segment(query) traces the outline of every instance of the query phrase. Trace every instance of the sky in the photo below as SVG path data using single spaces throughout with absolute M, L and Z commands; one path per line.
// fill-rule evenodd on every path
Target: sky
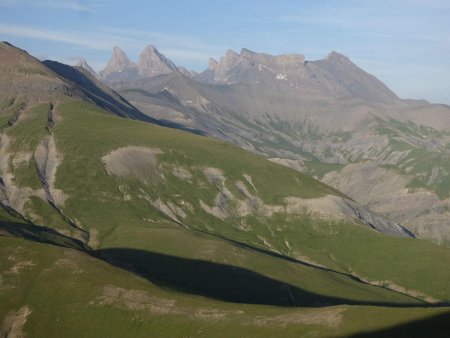
M 450 0 L 335 0 L 309 1 L 303 0 L 157 0 L 142 1 L 96 0 L 91 1 L 75 0 L 0 0 L 0 40 L 7 41 L 25 50 L 40 59 L 51 59 L 73 65 L 81 56 L 97 71 L 103 68 L 110 57 L 112 46 L 120 46 L 132 60 L 137 61 L 140 51 L 147 45 L 152 44 L 177 64 L 196 71 L 205 70 L 209 56 L 218 59 L 229 49 L 238 51 L 243 47 L 259 52 L 273 54 L 296 53 L 305 55 L 306 60 L 315 60 L 323 58 L 332 50 L 345 54 L 357 65 L 380 79 L 402 98 L 425 99 L 431 102 L 450 104 Z

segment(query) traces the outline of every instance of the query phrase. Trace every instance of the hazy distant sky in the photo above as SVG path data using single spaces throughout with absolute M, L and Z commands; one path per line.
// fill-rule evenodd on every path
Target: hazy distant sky
M 208 57 L 219 58 L 228 49 L 240 50 L 243 46 L 255 51 L 274 54 L 291 53 L 304 54 L 307 60 L 321 59 L 333 49 L 349 57 L 358 65 L 383 81 L 402 98 L 424 98 L 433 102 L 450 103 L 450 0 L 381 0 L 341 1 L 196 0 L 125 1 L 111 0 L 99 1 L 66 0 L 0 0 L 0 38 L 27 50 L 38 58 L 48 58 L 71 64 L 82 55 L 96 70 L 103 68 L 110 56 L 113 45 L 121 46 L 132 60 L 137 60 L 139 52 L 148 44 L 153 44 L 177 64 L 199 71 L 206 69 Z

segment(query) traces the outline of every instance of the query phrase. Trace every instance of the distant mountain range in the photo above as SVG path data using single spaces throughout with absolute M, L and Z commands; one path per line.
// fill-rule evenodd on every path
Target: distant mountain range
M 320 95 L 336 97 L 354 96 L 373 101 L 391 102 L 399 98 L 377 79 L 354 65 L 346 56 L 333 51 L 325 59 L 316 61 L 305 61 L 304 55 L 290 54 L 276 56 L 260 53 L 256 53 L 244 48 L 239 54 L 231 50 L 227 51 L 226 55 L 220 59 L 219 63 L 210 58 L 208 69 L 195 78 L 201 82 L 217 84 L 230 84 L 264 85 L 270 88 L 280 88 L 292 90 L 302 95 Z
M 194 72 L 190 71 L 183 67 L 178 67 L 157 50 L 153 45 L 148 45 L 141 53 L 138 63 L 131 62 L 125 53 L 125 52 L 118 47 L 113 48 L 112 56 L 105 68 L 98 73 L 98 78 L 106 83 L 112 83 L 122 81 L 132 81 L 136 80 L 174 72 L 180 72 L 187 76 L 193 76 L 198 75 Z M 85 62 L 79 65 L 92 73 L 92 68 Z

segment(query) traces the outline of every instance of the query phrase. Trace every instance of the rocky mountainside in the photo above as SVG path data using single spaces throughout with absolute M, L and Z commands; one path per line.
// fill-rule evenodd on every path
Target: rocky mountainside
M 355 65 L 345 56 L 332 51 L 324 60 L 307 61 L 300 55 L 288 55 L 274 56 L 253 52 L 243 49 L 240 54 L 230 51 L 218 62 L 210 60 L 208 69 L 192 80 L 179 74 L 167 74 L 151 79 L 119 84 L 120 92 L 144 113 L 173 121 L 199 129 L 210 135 L 231 142 L 312 175 L 362 201 L 371 208 L 409 228 L 417 235 L 441 243 L 450 243 L 450 174 L 447 169 L 450 158 L 450 106 L 431 104 L 424 101 L 401 100 L 381 82 Z
M 369 101 L 380 102 L 393 102 L 399 98 L 375 77 L 365 72 L 354 64 L 345 56 L 333 51 L 325 59 L 316 61 L 305 61 L 304 55 L 294 54 L 288 54 L 275 56 L 251 51 L 243 48 L 239 54 L 229 49 L 220 62 L 210 59 L 208 69 L 196 77 L 198 81 L 207 83 L 230 84 L 264 85 L 268 90 L 278 89 L 294 91 L 300 95 L 317 95 L 329 97 L 358 97 Z
M 198 74 L 190 71 L 183 67 L 178 68 L 175 64 L 156 49 L 153 45 L 149 45 L 140 53 L 139 60 L 137 64 L 129 60 L 125 53 L 118 47 L 114 47 L 113 50 L 112 56 L 107 65 L 98 75 L 99 79 L 107 83 L 132 81 L 140 79 L 153 77 L 158 75 L 171 73 L 174 72 L 180 72 L 188 76 L 195 76 Z
M 139 60 L 138 67 L 139 74 L 142 78 L 155 76 L 157 75 L 170 73 L 177 70 L 176 65 L 162 54 L 153 46 L 149 45 L 141 52 Z
M 105 68 L 98 73 L 98 78 L 106 83 L 111 82 L 120 81 L 135 80 L 138 76 L 138 68 L 136 64 L 130 61 L 123 50 L 118 47 L 114 47 L 112 52 L 112 56 Z

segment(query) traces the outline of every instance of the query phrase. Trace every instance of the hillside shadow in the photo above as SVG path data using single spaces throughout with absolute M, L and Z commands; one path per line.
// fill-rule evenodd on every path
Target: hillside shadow
M 446 338 L 450 337 L 450 312 L 445 313 L 422 319 L 406 323 L 392 327 L 380 330 L 369 332 L 355 334 L 348 337 L 349 338 L 404 338 L 421 338 L 425 337 L 436 338 Z
M 64 235 L 51 228 L 36 225 L 27 223 L 10 222 L 0 221 L 0 236 L 10 236 L 17 237 L 41 243 L 76 249 L 79 250 L 85 250 L 90 249 L 81 241 Z
M 394 307 L 403 307 L 420 306 L 420 304 L 403 304 L 395 303 L 358 301 L 316 294 L 286 283 L 251 271 L 243 268 L 201 260 L 189 259 L 141 250 L 125 248 L 114 248 L 92 251 L 93 255 L 115 266 L 135 273 L 160 286 L 180 291 L 204 296 L 220 300 L 239 303 L 284 306 L 316 307 L 347 304 L 352 305 L 370 305 Z

